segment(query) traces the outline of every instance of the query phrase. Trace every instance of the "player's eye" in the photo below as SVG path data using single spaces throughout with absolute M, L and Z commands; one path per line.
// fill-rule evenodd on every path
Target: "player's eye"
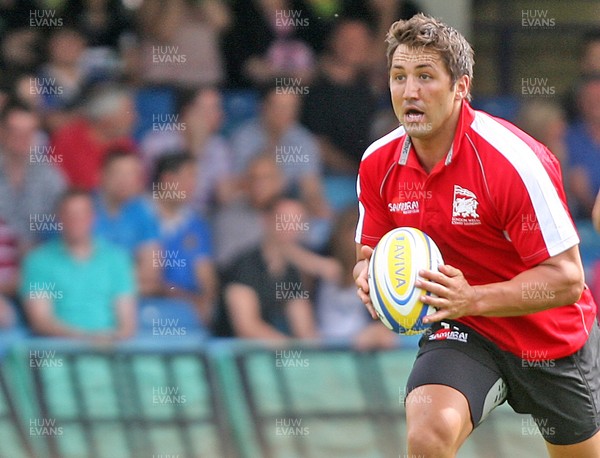
M 394 76 L 394 79 L 398 81 L 402 81 L 406 79 L 405 75 L 399 74 L 398 74 Z
M 431 75 L 424 73 L 420 75 L 420 78 L 426 80 L 432 79 Z

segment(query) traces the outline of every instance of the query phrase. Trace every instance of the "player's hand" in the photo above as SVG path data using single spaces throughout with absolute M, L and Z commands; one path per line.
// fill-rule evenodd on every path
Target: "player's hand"
M 423 270 L 419 272 L 420 279 L 416 281 L 416 286 L 424 289 L 434 294 L 439 297 L 425 296 L 421 297 L 422 302 L 436 308 L 436 312 L 428 316 L 423 319 L 424 323 L 429 323 L 439 321 L 443 319 L 455 319 L 464 316 L 471 315 L 476 301 L 477 294 L 475 288 L 469 284 L 460 270 L 449 265 L 439 265 L 439 272 L 428 270 Z
M 372 318 L 377 320 L 378 316 L 373 306 L 369 295 L 368 274 L 368 267 L 369 261 L 374 250 L 367 246 L 362 246 L 361 253 L 363 255 L 364 259 L 358 262 L 355 266 L 353 272 L 357 288 L 357 293 L 362 302 L 364 303 Z

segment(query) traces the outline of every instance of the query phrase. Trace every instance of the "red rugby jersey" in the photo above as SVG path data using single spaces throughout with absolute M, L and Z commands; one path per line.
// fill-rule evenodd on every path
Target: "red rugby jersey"
M 423 230 L 436 242 L 446 263 L 460 269 L 470 284 L 475 285 L 505 281 L 551 257 L 579 244 L 579 239 L 568 211 L 558 161 L 546 147 L 506 121 L 472 109 L 468 103 L 464 102 L 452 147 L 444 160 L 438 162 L 429 175 L 423 170 L 404 128 L 400 127 L 373 143 L 365 152 L 361 162 L 357 184 L 360 216 L 356 234 L 356 242 L 374 247 L 384 234 L 395 227 L 410 226 Z M 594 322 L 596 306 L 587 287 L 577 303 L 517 317 L 464 317 L 459 320 L 494 342 L 501 348 L 527 360 L 538 360 L 560 358 L 573 353 L 583 346 Z M 543 281 L 535 284 L 522 284 L 522 296 L 537 299 L 552 298 L 552 292 Z

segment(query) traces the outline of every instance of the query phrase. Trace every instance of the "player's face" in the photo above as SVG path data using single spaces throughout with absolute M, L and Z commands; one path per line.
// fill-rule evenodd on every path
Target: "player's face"
M 410 137 L 423 139 L 432 138 L 446 126 L 452 116 L 460 107 L 460 102 L 466 93 L 466 75 L 452 86 L 451 77 L 439 53 L 427 49 L 410 47 L 406 45 L 399 45 L 393 55 L 390 73 L 390 87 L 392 103 L 395 114 L 405 129 Z

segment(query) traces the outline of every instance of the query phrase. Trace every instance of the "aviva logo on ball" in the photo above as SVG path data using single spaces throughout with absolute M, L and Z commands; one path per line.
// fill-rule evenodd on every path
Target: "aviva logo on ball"
M 406 264 L 411 255 L 411 245 L 405 232 L 399 232 L 398 234 L 390 238 L 388 243 L 389 245 L 387 261 L 388 265 L 388 269 L 392 275 L 390 279 L 391 285 L 397 294 L 402 297 L 406 296 L 409 284 L 406 277 L 407 273 Z
M 428 326 L 423 324 L 422 320 L 425 316 L 434 312 L 434 308 L 425 305 L 421 302 L 420 297 L 425 294 L 431 294 L 415 286 L 420 269 L 437 270 L 438 266 L 443 263 L 439 250 L 431 238 L 420 230 L 409 227 L 402 227 L 393 230 L 384 235 L 375 248 L 369 264 L 369 284 L 371 301 L 381 321 L 390 329 L 401 334 L 409 335 L 422 333 Z

